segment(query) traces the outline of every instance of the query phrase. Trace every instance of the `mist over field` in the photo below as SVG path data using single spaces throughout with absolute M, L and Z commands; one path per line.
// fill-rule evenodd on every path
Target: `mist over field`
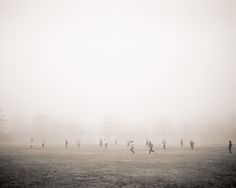
M 7 142 L 14 143 L 28 143 L 33 136 L 36 143 L 41 144 L 43 139 L 48 143 L 64 143 L 65 139 L 75 143 L 78 139 L 83 143 L 98 144 L 98 139 L 103 138 L 112 142 L 117 139 L 119 143 L 126 143 L 127 139 L 132 139 L 136 142 L 144 144 L 146 137 L 158 144 L 164 137 L 170 145 L 178 144 L 182 137 L 186 143 L 193 139 L 197 145 L 210 144 L 227 144 L 228 140 L 236 141 L 236 5 L 236 1 L 231 0 L 169 1 L 156 1 L 126 0 L 116 1 L 104 0 L 74 1 L 51 0 L 33 1 L 0 0 L 0 91 L 1 143 Z
M 236 0 L 73 0 L 0 0 L 0 187 L 36 187 L 51 188 L 78 187 L 85 188 L 98 187 L 127 188 L 158 187 L 169 188 L 210 187 L 215 188 L 236 187 L 236 154 L 235 150 L 236 136 Z

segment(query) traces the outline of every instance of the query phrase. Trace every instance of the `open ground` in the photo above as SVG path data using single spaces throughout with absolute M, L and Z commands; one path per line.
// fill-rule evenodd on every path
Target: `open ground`
M 159 148 L 154 153 L 150 154 L 144 146 L 136 146 L 136 154 L 132 154 L 125 146 L 121 146 L 105 148 L 100 148 L 96 146 L 83 146 L 79 149 L 71 146 L 66 149 L 61 146 L 47 146 L 44 150 L 39 147 L 31 149 L 25 146 L 0 146 L 0 181 L 1 187 L 236 187 L 236 153 L 228 154 L 227 147 L 206 147 L 196 148 L 193 152 L 188 148 L 169 147 L 166 151 Z

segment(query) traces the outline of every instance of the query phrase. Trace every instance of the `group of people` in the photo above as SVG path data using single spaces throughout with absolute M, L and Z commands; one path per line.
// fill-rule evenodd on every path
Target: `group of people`
M 65 148 L 68 148 L 69 143 L 68 140 L 65 140 Z M 78 150 L 80 147 L 80 141 L 77 141 L 76 143 Z
M 34 146 L 34 139 L 35 138 L 31 137 L 30 142 L 30 148 L 33 148 Z M 43 150 L 45 147 L 45 141 L 44 138 L 41 145 Z M 65 148 L 68 148 L 69 142 L 68 140 L 65 140 Z M 81 142 L 77 141 L 77 147 L 80 148 L 80 143 Z
M 190 143 L 189 143 L 192 150 L 194 149 L 194 143 L 191 139 Z M 181 139 L 180 142 L 181 147 L 183 147 L 183 139 Z
M 155 152 L 153 143 L 150 140 L 146 139 L 145 145 L 148 149 L 149 154 L 152 154 L 150 153 Z M 135 154 L 135 145 L 133 140 L 128 140 L 127 144 L 127 148 L 134 154 Z M 108 141 L 103 141 L 105 140 L 101 139 L 99 141 L 99 146 L 102 147 L 108 148 Z M 231 140 L 229 140 L 229 146 L 228 144 L 229 153 L 232 153 L 232 147 L 233 145 Z M 165 139 L 163 139 L 161 143 L 164 150 L 166 150 L 166 147 L 167 143 Z M 33 136 L 30 140 L 30 148 L 33 148 L 34 146 L 34 140 Z M 189 144 L 192 151 L 194 149 L 194 145 L 195 145 L 193 141 L 191 140 Z M 68 148 L 69 143 L 68 140 L 65 140 L 65 148 Z M 183 139 L 181 139 L 180 142 L 181 147 L 185 146 L 184 145 Z M 42 145 L 43 150 L 45 147 L 45 141 L 43 138 Z M 77 147 L 80 148 L 80 143 L 81 142 L 77 141 Z M 114 143 L 114 145 L 117 145 L 117 140 L 115 140 Z
M 153 149 L 154 145 L 153 144 L 150 140 L 146 139 L 145 147 L 148 147 L 149 154 L 151 154 L 151 153 L 156 151 Z M 162 143 L 163 149 L 166 150 L 166 140 L 164 139 L 163 138 Z
M 99 141 L 99 146 L 101 147 L 105 146 L 103 147 L 108 148 L 108 141 L 104 140 L 101 138 Z M 114 140 L 114 145 L 117 145 L 117 140 Z
M 34 146 L 34 139 L 35 138 L 31 137 L 30 142 L 30 148 L 33 148 Z M 43 150 L 45 147 L 45 140 L 43 139 L 42 143 L 43 144 L 41 145 Z
M 151 150 L 149 153 L 150 153 L 155 151 L 151 148 L 153 148 L 153 144 L 151 142 L 151 140 L 150 142 L 147 138 L 146 140 L 145 147 L 149 146 L 147 147 L 152 149 Z M 166 149 L 166 147 L 167 143 L 165 139 L 163 139 L 161 143 L 162 143 L 162 147 L 165 151 Z M 193 151 L 194 145 L 194 143 L 191 139 L 190 144 L 190 146 Z M 180 142 L 181 147 L 183 147 L 183 139 L 181 139 Z
M 155 152 L 153 143 L 150 140 L 146 139 L 145 147 L 149 148 L 148 149 L 149 154 L 152 154 L 150 153 Z M 127 146 L 129 149 L 133 154 L 135 153 L 135 149 L 134 142 L 133 140 L 128 140 L 127 145 Z M 162 146 L 165 151 L 166 149 L 166 145 L 167 143 L 165 139 L 163 139 L 161 143 L 162 143 Z M 190 144 L 190 146 L 193 151 L 194 146 L 194 143 L 191 139 Z M 180 142 L 181 146 L 182 148 L 183 146 L 183 142 L 182 138 Z

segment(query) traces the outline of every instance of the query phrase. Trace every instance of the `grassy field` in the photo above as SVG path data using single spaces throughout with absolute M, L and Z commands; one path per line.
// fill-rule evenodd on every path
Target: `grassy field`
M 142 146 L 136 147 L 136 153 L 132 154 L 125 146 L 110 147 L 106 149 L 93 146 L 84 146 L 80 149 L 70 147 L 66 149 L 62 147 L 48 147 L 43 150 L 40 148 L 31 148 L 16 146 L 0 146 L 0 183 L 1 187 L 236 187 L 236 157 L 235 153 L 227 154 L 227 147 L 197 148 L 193 152 L 188 148 L 169 148 L 165 151 L 160 149 L 149 155 L 146 149 Z

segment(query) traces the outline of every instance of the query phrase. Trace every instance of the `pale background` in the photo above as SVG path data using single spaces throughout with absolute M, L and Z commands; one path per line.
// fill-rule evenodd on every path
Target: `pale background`
M 97 139 L 101 137 L 110 140 L 116 138 L 121 142 L 125 143 L 127 139 L 134 139 L 138 142 L 143 142 L 147 137 L 158 142 L 165 137 L 169 143 L 178 144 L 181 137 L 187 142 L 191 139 L 200 144 L 227 143 L 229 139 L 236 141 L 236 21 L 236 1 L 232 0 L 181 0 L 163 1 L 137 0 L 105 1 L 45 0 L 35 1 L 0 0 L 0 104 L 1 112 L 7 117 L 8 121 L 4 123 L 6 133 L 14 136 L 16 142 L 28 142 L 32 135 L 39 143 L 43 137 L 49 142 L 62 142 L 66 139 L 97 143 Z

